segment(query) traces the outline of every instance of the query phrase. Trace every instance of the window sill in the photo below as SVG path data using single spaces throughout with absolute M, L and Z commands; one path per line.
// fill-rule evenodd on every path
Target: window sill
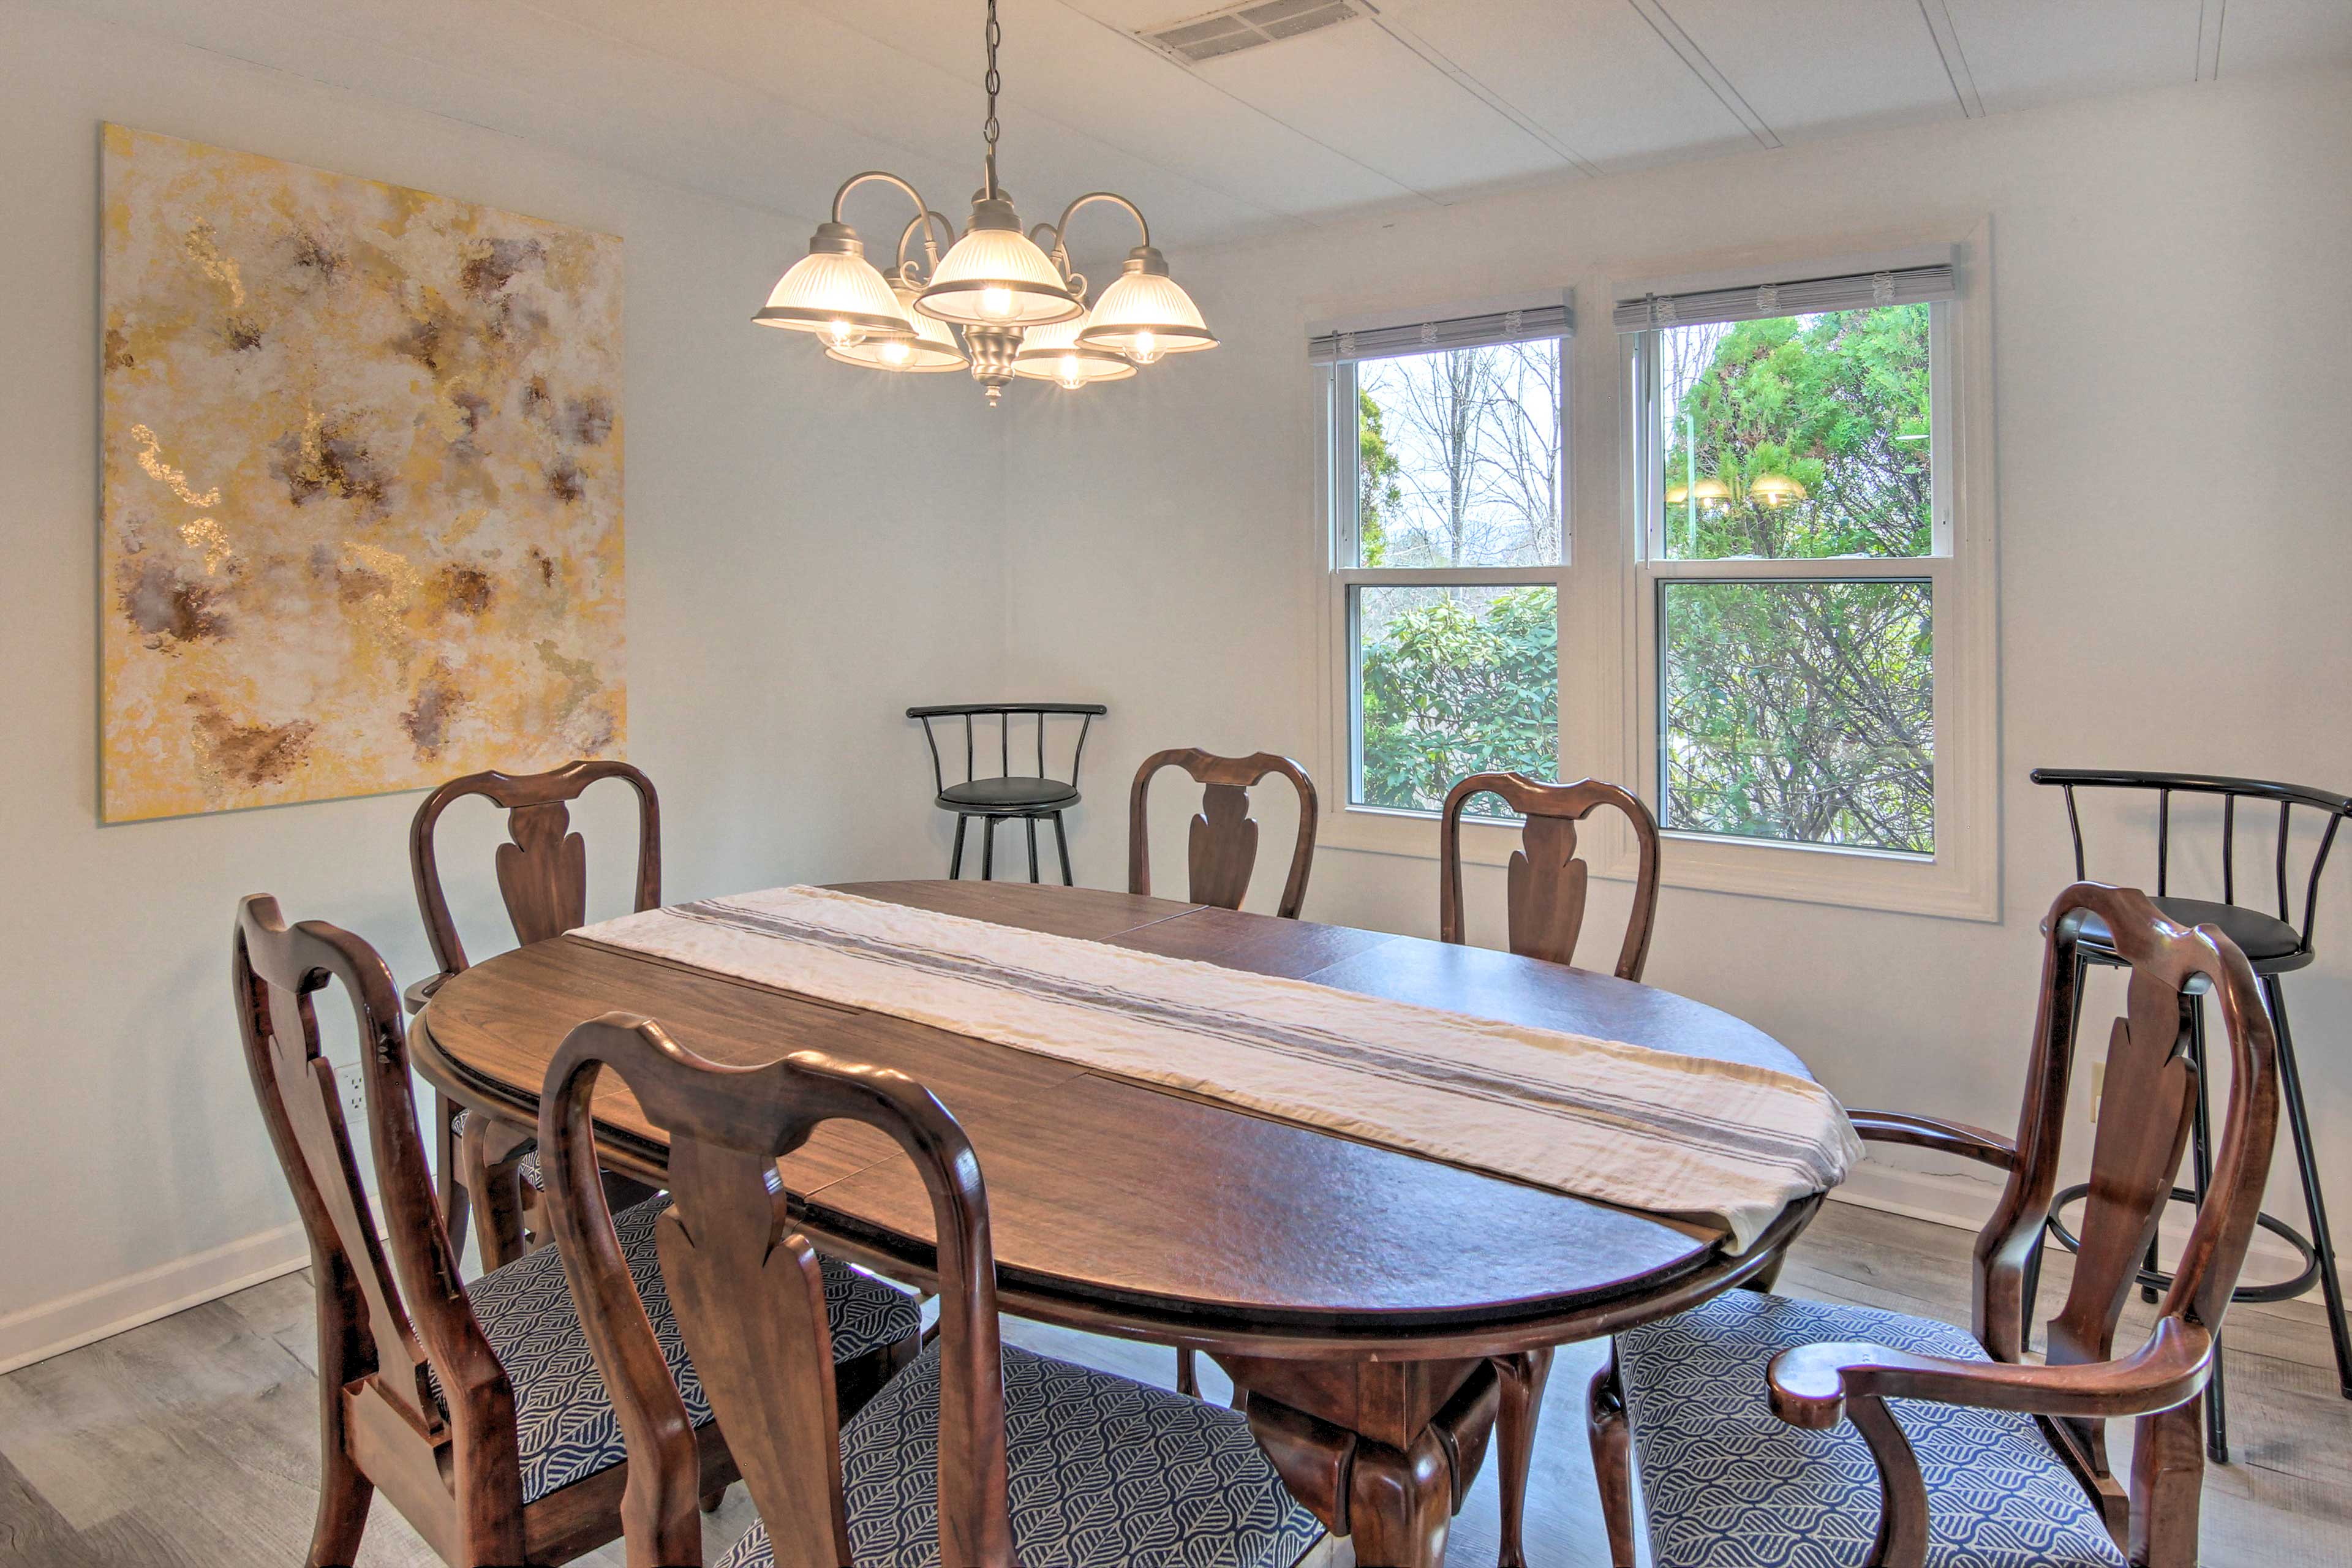
M 1831 906 L 1991 922 L 2000 919 L 1997 884 L 1990 874 L 1971 878 L 1953 860 L 1873 851 L 1669 832 L 1663 834 L 1661 886 Z M 1320 847 L 1434 861 L 1437 855 L 1437 814 L 1349 805 L 1330 815 L 1318 837 Z M 1584 848 L 1595 877 L 1631 882 L 1635 863 L 1631 833 L 1612 820 L 1595 819 Z M 1518 822 L 1464 818 L 1463 854 L 1465 864 L 1503 867 L 1521 846 Z

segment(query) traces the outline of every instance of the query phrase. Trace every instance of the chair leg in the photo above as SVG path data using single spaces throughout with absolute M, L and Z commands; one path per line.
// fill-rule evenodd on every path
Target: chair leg
M 343 1568 L 355 1563 L 369 1515 L 373 1488 L 351 1458 L 345 1416 L 344 1388 L 373 1352 L 360 1350 L 367 1332 L 361 1322 L 360 1290 L 347 1266 L 337 1260 L 320 1261 L 313 1252 L 318 1300 L 318 1380 L 320 1395 L 320 1489 L 306 1568 Z
M 460 1143 L 460 1165 L 473 1205 L 479 1268 L 485 1274 L 524 1255 L 521 1180 L 518 1161 L 530 1133 L 506 1128 L 479 1114 L 470 1119 Z
M 1191 1347 L 1179 1347 L 1177 1351 L 1177 1391 L 1185 1396 L 1197 1399 L 1201 1396 L 1197 1375 L 1196 1352 Z
M 1074 879 L 1062 813 L 1057 811 L 1052 814 L 1052 817 L 1065 886 L 1074 886 Z
M 2352 1400 L 2352 1329 L 2347 1329 L 2347 1308 L 2315 1160 L 2315 1143 L 2278 977 L 2264 976 L 2264 986 L 2274 1029 L 2280 1080 L 2310 1224 L 2310 1239 L 2319 1264 L 2321 1283 L 2343 1396 Z
M 2191 1174 L 2198 1205 L 2200 1209 L 2210 1183 L 2210 1152 L 2204 998 L 2192 995 L 2189 1052 L 2197 1080 L 2192 1119 Z M 2223 1362 L 2221 1339 L 2215 1336 L 2211 1374 L 2204 1393 L 2208 1457 L 2216 1464 L 2228 1464 L 2228 1439 Z
M 958 813 L 950 860 L 950 879 L 960 879 L 961 865 L 969 817 Z
M 1030 883 L 1035 884 L 1040 881 L 1036 818 L 1033 816 L 1024 819 L 1027 841 L 1029 877 Z
M 435 1168 L 440 1189 L 442 1216 L 455 1260 L 463 1258 L 468 1213 L 467 1191 L 461 1179 L 457 1138 L 451 1126 L 461 1108 L 446 1095 L 436 1092 L 435 1099 L 436 1127 Z
M 992 880 L 993 829 L 997 824 L 998 818 L 991 816 L 982 818 L 982 880 Z
M 1555 1352 L 1549 1347 L 1492 1360 L 1498 1375 L 1500 1398 L 1496 1431 L 1500 1502 L 1498 1568 L 1526 1568 L 1522 1534 L 1527 1487 L 1541 1402 Z
M 1594 1471 L 1608 1536 L 1612 1568 L 1633 1568 L 1635 1562 L 1632 1505 L 1633 1480 L 1630 1431 L 1613 1342 L 1609 1360 L 1593 1376 L 1588 1390 L 1588 1433 Z

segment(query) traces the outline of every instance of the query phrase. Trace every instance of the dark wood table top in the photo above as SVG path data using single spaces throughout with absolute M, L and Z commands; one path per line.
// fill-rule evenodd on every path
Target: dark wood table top
M 467 1103 L 512 1116 L 534 1116 L 544 1068 L 572 1026 L 614 1008 L 652 1016 L 684 1044 L 713 1059 L 748 1065 L 806 1048 L 900 1068 L 929 1087 L 962 1122 L 983 1165 L 1006 1309 L 1076 1326 L 1261 1355 L 1350 1344 L 1390 1356 L 1457 1354 L 1474 1344 L 1569 1339 L 1654 1314 L 1722 1267 L 1712 1234 L 1075 1068 L 1039 1056 L 566 936 L 488 959 L 446 982 L 416 1021 L 415 1058 L 427 1076 Z M 845 885 L 868 897 L 1474 1014 L 1802 1073 L 1801 1063 L 1759 1030 L 1698 1003 L 1614 978 L 1482 949 L 1108 892 L 1013 883 L 895 882 Z M 919 1283 L 930 1258 L 930 1210 L 915 1170 L 878 1133 L 832 1123 L 782 1164 L 807 1228 L 823 1245 Z M 610 1076 L 597 1105 L 601 1136 L 614 1163 L 659 1172 L 664 1141 Z M 1750 1256 L 1766 1254 L 1801 1226 L 1812 1203 L 1794 1207 Z

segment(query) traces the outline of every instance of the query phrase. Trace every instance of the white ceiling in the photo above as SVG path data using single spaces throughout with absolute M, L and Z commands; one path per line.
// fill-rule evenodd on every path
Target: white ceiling
M 1862 127 L 1955 120 L 2102 93 L 2352 60 L 2352 0 L 1355 0 L 1360 19 L 1187 68 L 1129 35 L 1213 8 L 1216 0 L 1003 0 L 1003 177 L 1033 223 L 1080 191 L 1113 187 L 1142 203 L 1164 247 L 1192 246 L 1378 211 L 1446 203 L 1477 192 L 1818 138 Z M 979 169 L 981 0 L 50 0 L 52 5 L 559 147 L 663 180 L 791 214 L 819 215 L 846 174 L 883 166 L 912 178 L 933 205 L 958 219 Z M 1090 249 L 1125 245 L 1108 230 Z

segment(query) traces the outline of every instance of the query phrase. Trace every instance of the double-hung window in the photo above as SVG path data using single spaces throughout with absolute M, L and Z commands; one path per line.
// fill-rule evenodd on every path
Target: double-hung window
M 1455 779 L 1481 770 L 1513 770 L 1548 778 L 1559 767 L 1560 581 L 1568 558 L 1564 392 L 1570 317 L 1565 304 L 1556 302 L 1320 334 L 1309 345 L 1328 405 L 1331 620 L 1346 686 L 1344 718 L 1348 805 L 1358 811 L 1433 812 Z
M 1618 298 L 1614 313 L 1628 373 L 1633 731 L 1641 788 L 1685 862 L 1702 873 L 1749 867 L 1721 885 L 1751 887 L 1759 875 L 1877 900 L 1949 909 L 1980 901 L 1982 877 L 1965 874 L 1969 816 L 1986 806 L 1960 781 L 1989 781 L 1981 754 L 1952 765 L 1954 651 L 1974 639 L 1956 523 L 1955 268 L 1949 262 Z M 1834 857 L 1756 856 L 1762 846 L 1842 851 Z M 1990 737 L 1970 733 L 1960 749 L 1989 752 Z
M 1596 276 L 1579 287 L 1612 303 L 1617 342 L 1574 340 L 1565 301 L 1309 331 L 1325 409 L 1331 744 L 1327 768 L 1347 790 L 1334 845 L 1415 855 L 1435 848 L 1427 820 L 1463 775 L 1504 769 L 1542 779 L 1610 778 L 1642 795 L 1667 837 L 1662 868 L 1667 884 L 1987 920 L 1998 915 L 1997 626 L 1992 551 L 1989 277 L 1981 229 L 1963 238 L 1809 264 L 1801 253 L 1726 273 L 1634 284 Z M 1517 842 L 1500 824 L 1465 837 L 1465 854 L 1492 863 Z M 1631 875 L 1629 835 L 1592 844 L 1601 875 Z

